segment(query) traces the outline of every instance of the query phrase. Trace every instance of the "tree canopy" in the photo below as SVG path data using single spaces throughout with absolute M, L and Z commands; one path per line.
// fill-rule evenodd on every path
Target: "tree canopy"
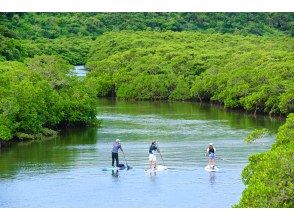
M 172 13 L 149 12 L 141 13 L 13 13 L 0 13 L 0 19 L 1 23 L 0 30 L 5 36 L 16 37 L 23 39 L 28 39 L 47 38 L 52 39 L 64 36 L 95 36 L 111 31 L 131 30 L 138 31 L 148 30 L 161 31 L 165 31 L 169 30 L 178 32 L 183 31 L 202 31 L 210 33 L 225 33 L 247 35 L 257 35 L 261 36 L 268 35 L 284 35 L 293 36 L 294 32 L 293 25 L 293 13 L 210 13 L 204 12 Z
M 243 183 L 247 186 L 243 192 L 239 203 L 234 206 L 237 207 L 244 207 L 259 208 L 263 207 L 272 208 L 294 208 L 294 115 L 292 112 L 288 117 L 286 123 L 280 127 L 277 135 L 277 139 L 271 150 L 250 156 L 249 163 L 242 172 Z
M 19 139 L 33 139 L 39 135 L 45 135 L 49 134 L 48 128 L 54 129 L 58 127 L 77 125 L 86 125 L 96 121 L 96 103 L 95 94 L 88 88 L 75 76 L 68 74 L 72 67 L 68 63 L 59 57 L 53 56 L 42 55 L 27 59 L 23 62 L 13 61 L 8 61 L 0 62 L 0 123 L 0 142 L 10 140 L 14 138 Z
M 91 71 L 87 78 L 87 83 L 92 84 L 96 91 L 98 96 L 116 95 L 117 98 L 131 100 L 193 100 L 218 102 L 229 108 L 242 108 L 249 111 L 273 114 L 287 114 L 294 109 L 294 88 L 293 83 L 294 69 L 292 64 L 294 60 L 293 47 L 294 43 L 293 38 L 285 37 L 276 37 L 238 36 L 226 34 L 207 34 L 196 32 L 161 32 L 147 31 L 141 32 L 121 31 L 107 33 L 98 38 L 91 48 L 87 65 Z

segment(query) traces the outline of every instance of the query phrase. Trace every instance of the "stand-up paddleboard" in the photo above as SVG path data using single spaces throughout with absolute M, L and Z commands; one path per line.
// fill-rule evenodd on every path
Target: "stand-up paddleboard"
M 157 169 L 146 169 L 145 172 L 148 173 L 158 172 L 167 170 L 167 167 L 162 165 L 159 165 L 155 168 Z
M 121 163 L 119 167 L 107 167 L 102 169 L 102 171 L 114 171 L 123 170 L 127 167 L 123 164 L 121 166 Z
M 207 165 L 205 168 L 206 171 L 210 172 L 214 172 L 219 171 L 219 168 L 216 166 L 212 167 L 211 165 Z

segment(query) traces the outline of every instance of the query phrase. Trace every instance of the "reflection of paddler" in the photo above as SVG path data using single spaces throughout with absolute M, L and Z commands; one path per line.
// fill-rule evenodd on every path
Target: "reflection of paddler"
M 118 170 L 112 170 L 112 176 L 117 177 L 118 177 Z
M 215 155 L 216 150 L 213 146 L 212 142 L 211 144 L 210 142 L 207 149 L 207 154 L 206 154 L 208 157 L 208 161 L 211 168 L 214 169 L 215 165 L 216 166 L 215 162 L 216 154 Z

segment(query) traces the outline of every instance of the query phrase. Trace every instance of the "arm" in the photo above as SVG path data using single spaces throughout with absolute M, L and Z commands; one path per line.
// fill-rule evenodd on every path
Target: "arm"
M 159 146 L 158 148 L 158 143 L 157 140 L 155 146 L 158 153 L 160 153 Z

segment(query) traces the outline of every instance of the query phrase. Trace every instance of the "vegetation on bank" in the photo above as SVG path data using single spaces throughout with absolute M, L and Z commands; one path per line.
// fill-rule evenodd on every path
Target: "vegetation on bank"
M 112 32 L 105 34 L 97 39 L 91 49 L 87 65 L 90 71 L 85 82 L 95 89 L 98 96 L 109 96 L 114 95 L 121 99 L 136 100 L 183 100 L 216 101 L 229 108 L 242 108 L 249 111 L 273 114 L 287 114 L 294 109 L 294 88 L 293 83 L 294 69 L 293 65 L 294 57 L 293 48 L 294 42 L 293 38 L 281 37 L 270 38 L 251 36 L 241 36 L 214 34 L 206 34 L 194 32 L 137 32 L 125 31 L 123 32 Z
M 294 113 L 289 114 L 285 124 L 279 128 L 276 141 L 271 150 L 250 156 L 249 163 L 242 172 L 243 181 L 246 187 L 239 202 L 235 207 L 243 207 L 260 208 L 264 207 L 273 208 L 294 208 Z
M 54 130 L 61 127 L 80 125 L 88 125 L 96 122 L 96 96 L 90 89 L 80 82 L 79 78 L 69 73 L 72 66 L 59 57 L 42 55 L 27 59 L 23 62 L 11 61 L 0 62 L 0 142 L 7 141 L 14 139 L 33 139 L 42 136 L 55 135 Z

